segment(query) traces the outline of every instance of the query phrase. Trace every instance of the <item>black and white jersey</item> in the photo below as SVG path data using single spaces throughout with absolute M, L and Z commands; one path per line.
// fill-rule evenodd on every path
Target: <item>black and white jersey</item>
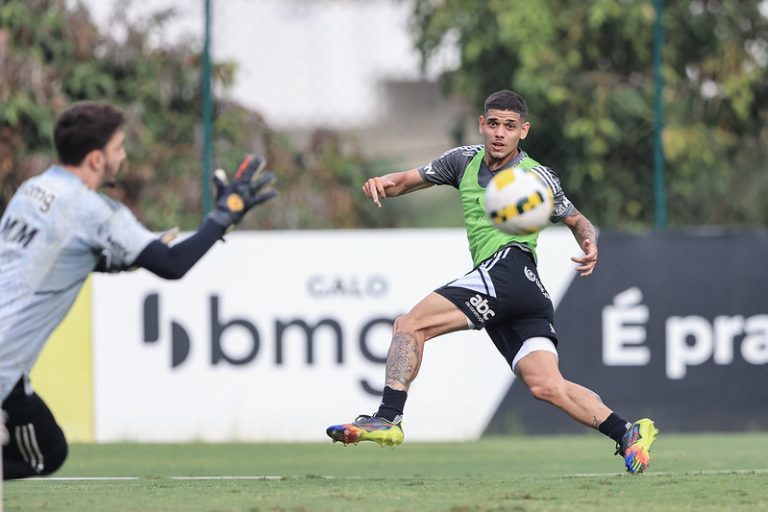
M 419 168 L 419 173 L 424 180 L 437 185 L 449 185 L 458 189 L 464 176 L 467 167 L 472 159 L 479 153 L 484 150 L 484 145 L 471 145 L 458 147 L 448 150 L 430 163 Z M 508 164 L 503 168 L 492 172 L 483 161 L 478 173 L 478 184 L 485 189 L 495 174 L 504 169 L 530 163 L 536 165 L 524 165 L 525 168 L 537 174 L 549 187 L 552 191 L 554 199 L 554 211 L 551 218 L 551 222 L 559 222 L 573 213 L 575 208 L 565 194 L 558 176 L 554 170 L 547 166 L 541 165 L 531 159 L 529 155 L 521 150 L 519 154 Z

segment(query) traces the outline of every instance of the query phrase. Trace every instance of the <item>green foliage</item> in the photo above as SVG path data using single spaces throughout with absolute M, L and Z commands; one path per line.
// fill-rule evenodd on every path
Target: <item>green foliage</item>
M 267 146 L 271 148 L 270 159 L 272 167 L 279 170 L 276 185 L 280 195 L 268 203 L 266 208 L 260 208 L 250 214 L 246 221 L 246 226 L 263 226 L 292 229 L 335 229 L 382 226 L 391 227 L 395 225 L 397 218 L 392 209 L 377 212 L 361 192 L 361 187 L 367 177 L 380 174 L 376 168 L 362 156 L 355 146 L 335 132 L 328 130 L 316 130 L 312 136 L 307 150 L 299 154 L 287 151 L 288 143 L 280 134 L 268 133 Z
M 193 39 L 159 45 L 164 25 L 176 14 L 171 10 L 159 11 L 144 19 L 132 20 L 123 15 L 114 15 L 108 32 L 96 27 L 85 8 L 64 0 L 1 0 L 0 5 L 0 212 L 23 179 L 40 172 L 54 160 L 51 135 L 56 116 L 73 102 L 81 100 L 105 101 L 123 109 L 127 113 L 128 162 L 120 177 L 120 187 L 108 193 L 130 206 L 139 218 L 158 231 L 174 225 L 193 230 L 201 219 L 201 45 Z M 359 188 L 368 175 L 370 163 L 336 134 L 319 131 L 312 148 L 298 155 L 280 134 L 272 132 L 258 115 L 232 103 L 217 100 L 214 130 L 217 165 L 232 171 L 246 151 L 266 152 L 271 167 L 277 171 L 282 196 L 260 208 L 258 214 L 244 222 L 245 227 L 306 228 L 357 227 L 361 225 L 393 225 L 392 215 L 371 216 Z M 213 76 L 220 89 L 233 84 L 236 68 L 230 61 L 214 64 Z
M 591 0 L 587 2 L 503 0 L 415 0 L 413 22 L 417 43 L 426 63 L 447 39 L 458 41 L 462 66 L 442 77 L 445 87 L 480 105 L 489 92 L 502 88 L 515 88 L 529 100 L 533 128 L 524 148 L 557 170 L 575 204 L 601 227 L 624 228 L 647 227 L 653 223 L 653 91 L 652 61 L 654 8 L 651 0 Z M 124 109 L 128 113 L 129 161 L 116 194 L 155 230 L 175 225 L 192 230 L 201 217 L 200 148 L 200 45 L 194 39 L 159 45 L 164 26 L 175 14 L 167 10 L 137 21 L 116 15 L 108 33 L 98 30 L 83 7 L 63 0 L 3 0 L 0 4 L 0 211 L 21 181 L 39 172 L 53 159 L 50 135 L 56 115 L 75 100 L 104 100 Z M 768 189 L 767 167 L 768 69 L 768 21 L 759 11 L 760 0 L 667 2 L 664 13 L 665 149 L 670 225 L 766 225 L 768 212 L 762 205 Z M 216 164 L 230 170 L 249 149 L 265 152 L 278 175 L 281 196 L 248 218 L 245 227 L 306 228 L 385 226 L 412 222 L 424 202 L 406 198 L 381 210 L 371 208 L 358 189 L 366 177 L 383 171 L 384 162 L 368 162 L 351 142 L 335 132 L 318 130 L 308 148 L 296 151 L 285 136 L 270 129 L 258 115 L 235 104 L 217 100 L 214 132 Z M 225 61 L 213 67 L 219 91 L 233 84 L 236 66 Z
M 413 22 L 417 45 L 426 64 L 447 39 L 458 41 L 461 67 L 442 76 L 447 90 L 463 94 L 477 106 L 492 92 L 505 87 L 519 91 L 530 103 L 532 131 L 523 146 L 531 155 L 558 170 L 569 196 L 580 209 L 602 227 L 625 228 L 648 226 L 653 222 L 653 161 L 654 85 L 652 67 L 654 6 L 650 0 L 591 0 L 587 2 L 503 0 L 476 2 L 468 0 L 415 0 Z M 768 115 L 768 19 L 759 11 L 760 0 L 666 2 L 663 22 L 665 30 L 663 74 L 665 81 L 665 142 L 670 225 L 766 225 L 768 212 L 758 198 L 768 194 L 766 181 L 768 134 L 764 128 Z

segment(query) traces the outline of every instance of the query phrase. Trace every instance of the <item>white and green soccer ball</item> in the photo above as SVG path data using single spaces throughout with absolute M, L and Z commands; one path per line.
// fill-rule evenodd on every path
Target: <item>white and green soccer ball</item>
M 534 172 L 515 167 L 504 170 L 495 175 L 487 186 L 485 194 L 485 207 L 492 224 L 500 230 L 508 234 L 519 235 L 535 233 L 546 227 L 552 214 L 554 206 L 554 200 L 551 189 Z

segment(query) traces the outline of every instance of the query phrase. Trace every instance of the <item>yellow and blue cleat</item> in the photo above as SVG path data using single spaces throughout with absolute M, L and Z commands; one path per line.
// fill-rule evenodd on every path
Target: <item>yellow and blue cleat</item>
M 327 428 L 326 433 L 334 442 L 342 442 L 345 446 L 349 444 L 356 444 L 362 441 L 371 441 L 383 446 L 395 447 L 401 444 L 404 439 L 404 435 L 400 421 L 391 422 L 383 418 L 361 415 L 352 423 L 333 425 Z
M 633 474 L 639 474 L 644 472 L 648 467 L 650 463 L 650 448 L 659 432 L 652 420 L 645 418 L 637 421 L 632 424 L 622 438 L 621 442 L 617 445 L 617 454 L 621 454 L 624 458 L 627 471 Z

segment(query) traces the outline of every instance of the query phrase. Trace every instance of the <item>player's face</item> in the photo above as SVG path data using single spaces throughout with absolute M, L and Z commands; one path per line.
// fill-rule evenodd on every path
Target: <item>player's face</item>
M 517 155 L 517 148 L 519 141 L 526 138 L 530 126 L 529 122 L 523 120 L 518 112 L 491 109 L 479 118 L 479 129 L 484 138 L 486 157 L 498 167 L 506 164 Z
M 103 164 L 102 185 L 110 187 L 116 184 L 117 175 L 123 162 L 126 158 L 126 153 L 124 145 L 125 137 L 123 130 L 117 130 L 113 136 L 102 151 L 104 155 Z

